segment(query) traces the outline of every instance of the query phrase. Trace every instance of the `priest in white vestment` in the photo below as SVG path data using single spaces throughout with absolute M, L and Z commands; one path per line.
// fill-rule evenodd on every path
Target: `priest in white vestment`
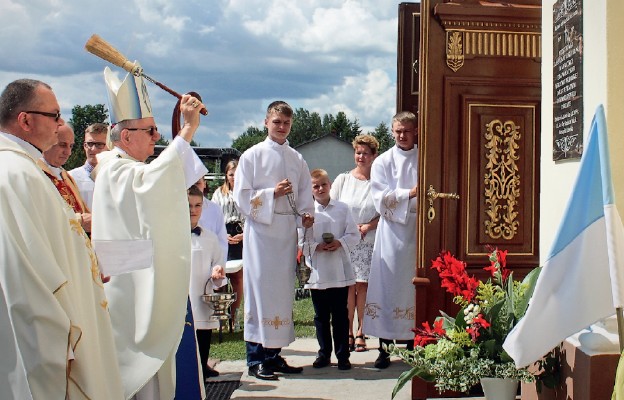
M 281 348 L 295 341 L 294 326 L 292 318 L 294 295 L 295 269 L 297 250 L 297 226 L 312 226 L 314 209 L 309 169 L 303 157 L 288 145 L 287 137 L 290 132 L 293 111 L 288 104 L 279 101 L 269 104 L 265 121 L 269 136 L 263 141 L 244 152 L 235 173 L 234 188 L 234 200 L 246 219 L 244 234 L 243 258 L 245 262 L 243 270 L 244 276 L 244 337 L 247 348 L 247 363 L 250 375 L 259 379 L 276 380 L 275 372 L 286 373 L 301 373 L 302 367 L 290 367 L 280 355 Z
M 0 96 L 0 400 L 50 399 L 124 399 L 109 313 L 96 257 L 77 216 L 35 162 L 57 141 L 57 129 L 64 124 L 56 97 L 48 85 L 40 81 L 22 79 L 9 83 Z
M 106 67 L 104 74 L 108 90 L 112 127 L 109 137 L 115 148 L 98 155 L 98 165 L 94 171 L 95 181 L 93 204 L 92 241 L 102 265 L 103 274 L 112 276 L 106 288 L 126 398 L 172 400 L 175 392 L 175 355 L 183 333 L 189 287 L 191 246 L 189 213 L 186 189 L 208 172 L 189 144 L 199 124 L 199 113 L 203 106 L 196 98 L 188 95 L 182 96 L 180 108 L 184 118 L 184 126 L 178 135 L 162 153 L 148 165 L 143 162 L 153 154 L 155 143 L 161 137 L 155 124 L 143 78 L 128 74 L 122 82 Z
M 381 346 L 390 344 L 394 340 L 402 340 L 413 341 L 414 334 L 411 330 L 414 326 L 415 297 L 412 281 L 415 271 L 416 249 L 416 241 L 418 165 L 418 149 L 416 145 L 417 129 L 417 118 L 412 112 L 400 112 L 393 117 L 392 130 L 396 145 L 378 157 L 373 163 L 371 171 L 371 192 L 375 206 L 380 217 L 376 233 L 371 265 L 371 270 L 364 315 L 364 325 L 367 333 L 380 339 L 379 356 L 375 362 L 375 368 L 387 368 L 390 363 L 389 355 Z

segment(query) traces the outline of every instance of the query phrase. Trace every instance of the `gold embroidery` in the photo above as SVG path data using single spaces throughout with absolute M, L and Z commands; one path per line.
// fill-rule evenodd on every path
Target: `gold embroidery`
M 373 319 L 377 318 L 379 316 L 379 312 L 381 309 L 381 307 L 375 303 L 367 303 L 366 302 L 364 311 L 365 315 L 369 316 Z
M 277 330 L 281 327 L 284 326 L 289 326 L 292 320 L 288 319 L 283 320 L 278 316 L 276 316 L 272 319 L 266 319 L 268 318 L 263 319 L 263 325 L 272 326 L 273 326 L 275 330 Z
M 101 280 L 101 276 L 96 255 L 92 247 L 91 242 L 81 225 L 80 219 L 76 218 L 69 219 L 71 230 L 73 231 L 82 237 L 84 241 L 90 260 L 90 269 L 92 277 L 93 282 L 99 287 L 103 288 L 103 284 Z
M 251 201 L 252 209 L 251 214 L 252 218 L 256 219 L 259 212 L 259 208 L 263 206 L 263 202 L 259 196 L 254 198 Z
M 414 320 L 415 316 L 415 307 L 409 307 L 405 309 L 399 308 L 401 307 L 396 307 L 393 311 L 393 319 Z
M 386 210 L 384 212 L 384 216 L 388 217 L 392 216 L 399 203 L 395 196 L 393 194 L 392 196 L 388 196 L 383 198 L 383 204 Z

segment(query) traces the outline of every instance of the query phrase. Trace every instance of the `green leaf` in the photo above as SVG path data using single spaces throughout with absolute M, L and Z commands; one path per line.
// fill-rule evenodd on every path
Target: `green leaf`
M 528 306 L 530 300 L 533 294 L 537 280 L 541 272 L 542 267 L 536 267 L 526 276 L 522 282 L 522 285 L 526 285 L 527 289 L 525 290 L 517 303 L 518 303 L 515 313 L 516 318 L 519 319 L 524 315 Z
M 420 377 L 420 378 L 430 382 L 433 381 L 428 373 L 425 372 L 420 368 L 415 367 L 407 371 L 404 371 L 399 377 L 395 386 L 392 393 L 392 400 L 401 389 L 402 389 L 404 385 L 412 380 L 416 376 Z M 428 379 L 423 378 L 423 375 L 428 377 Z
M 444 330 L 452 329 L 456 322 L 456 318 L 454 318 L 445 313 L 444 311 L 440 310 L 441 317 L 436 318 L 436 322 L 439 318 L 443 318 L 444 321 L 443 326 Z

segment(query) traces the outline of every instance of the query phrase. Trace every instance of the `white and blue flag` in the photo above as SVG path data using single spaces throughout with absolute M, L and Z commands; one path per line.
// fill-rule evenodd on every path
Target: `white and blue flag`
M 514 360 L 518 368 L 535 362 L 567 338 L 594 323 L 615 313 L 615 307 L 623 307 L 624 271 L 624 230 L 615 202 L 612 184 L 606 124 L 603 105 L 597 108 L 590 130 L 588 141 L 580 163 L 579 173 L 551 251 L 544 264 L 526 314 L 509 334 L 503 347 Z

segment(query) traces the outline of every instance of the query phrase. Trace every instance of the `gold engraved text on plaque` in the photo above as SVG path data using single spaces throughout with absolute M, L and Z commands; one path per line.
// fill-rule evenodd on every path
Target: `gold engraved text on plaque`
M 487 218 L 485 222 L 485 233 L 493 239 L 503 238 L 510 241 L 517 232 L 519 224 L 517 207 L 520 194 L 520 179 L 517 161 L 519 157 L 517 153 L 519 146 L 518 142 L 521 136 L 520 127 L 510 120 L 504 122 L 496 119 L 486 124 L 485 137 L 486 141 L 487 157 L 486 171 L 484 181 L 485 185 L 484 194 Z

